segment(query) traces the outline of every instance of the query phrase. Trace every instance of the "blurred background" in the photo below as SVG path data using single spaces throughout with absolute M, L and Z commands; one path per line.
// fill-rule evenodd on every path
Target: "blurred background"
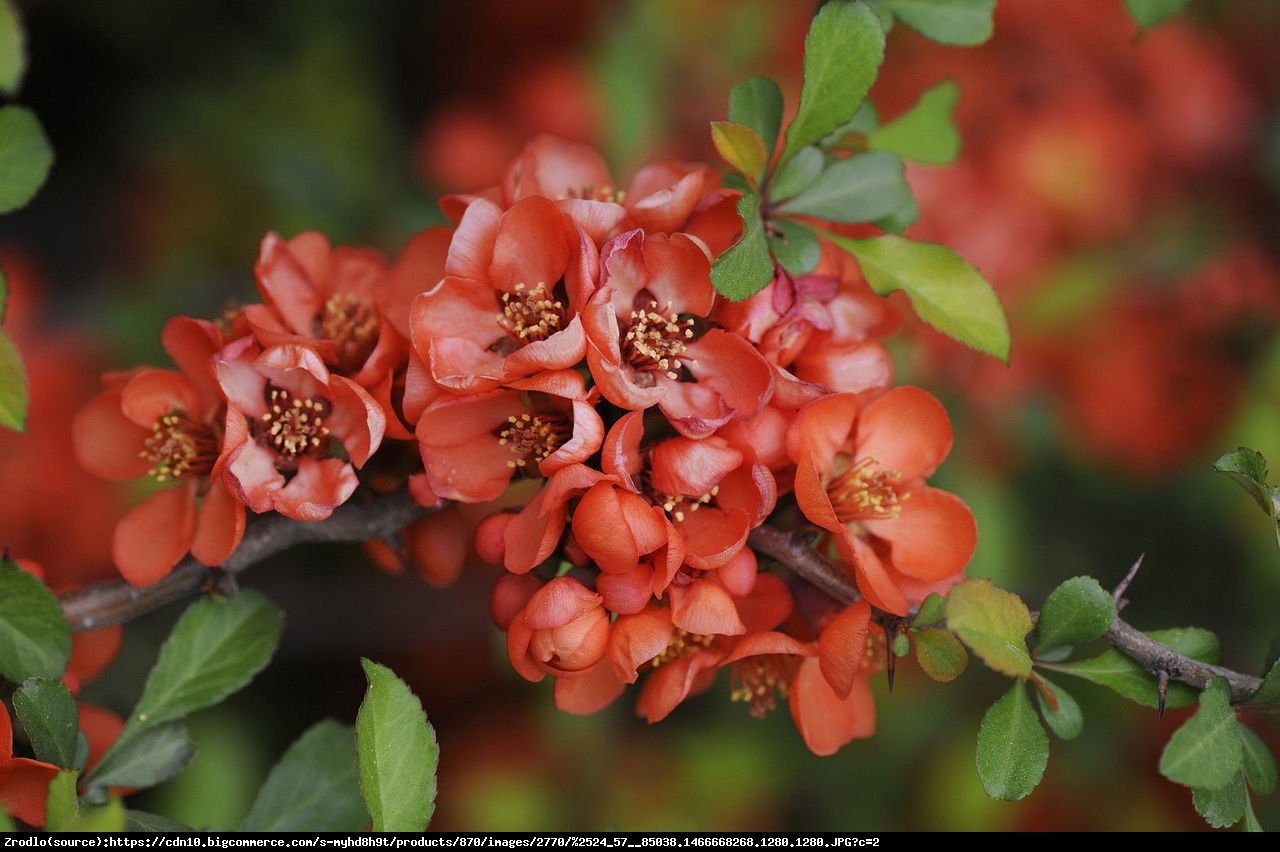
M 994 40 L 976 49 L 943 48 L 898 28 L 872 99 L 889 119 L 940 79 L 958 79 L 964 151 L 955 167 L 909 170 L 924 214 L 909 235 L 951 244 L 994 281 L 1011 316 L 1015 348 L 1009 369 L 913 326 L 897 340 L 899 378 L 942 395 L 957 425 L 956 448 L 938 478 L 975 509 L 981 540 L 970 574 L 993 578 L 1036 603 L 1062 579 L 1088 572 L 1111 586 L 1141 552 L 1147 555 L 1125 616 L 1142 628 L 1198 624 L 1220 634 L 1228 666 L 1259 673 L 1279 627 L 1280 557 L 1273 532 L 1247 495 L 1211 469 L 1219 453 L 1248 444 L 1280 464 L 1280 11 L 1274 0 L 1194 0 L 1181 18 L 1140 36 L 1119 1 L 1000 0 Z M 0 218 L 0 260 L 15 291 L 6 325 L 26 357 L 33 400 L 27 435 L 0 432 L 0 536 L 16 555 L 38 559 L 55 589 L 110 577 L 110 530 L 131 498 L 79 471 L 70 452 L 70 421 L 104 370 L 164 361 L 158 329 L 175 312 L 209 316 L 255 296 L 251 268 L 263 233 L 322 229 L 337 243 L 371 245 L 393 257 L 410 233 L 441 220 L 434 197 L 491 184 L 531 135 L 546 131 L 601 147 L 623 185 L 641 162 L 658 157 L 714 159 L 706 123 L 724 117 L 731 84 L 755 72 L 776 77 L 794 106 L 810 4 L 776 0 L 558 0 L 218 2 L 22 1 L 31 61 L 20 100 L 38 113 L 58 155 L 50 181 L 26 210 Z M 234 828 L 276 756 L 310 724 L 328 715 L 351 722 L 364 690 L 359 655 L 391 665 L 420 695 L 442 743 L 436 829 L 1198 829 L 1188 792 L 1155 773 L 1161 747 L 1186 711 L 1161 719 L 1098 688 L 1071 683 L 1088 719 L 1080 740 L 1055 744 L 1043 786 L 1017 805 L 988 801 L 974 772 L 973 743 L 984 708 L 1004 690 L 999 679 L 975 668 L 953 686 L 934 685 L 904 660 L 891 696 L 880 683 L 878 734 L 825 760 L 807 753 L 784 710 L 756 722 L 718 686 L 654 728 L 634 718 L 627 698 L 591 719 L 558 714 L 547 689 L 518 679 L 487 613 L 492 571 L 476 565 L 448 590 L 374 568 L 358 547 L 297 549 L 245 577 L 286 609 L 289 625 L 272 669 L 241 695 L 191 721 L 203 750 L 185 774 L 136 804 L 201 827 Z M 131 624 L 116 662 L 82 694 L 120 713 L 130 707 L 175 611 Z M 1280 829 L 1276 796 L 1254 803 L 1264 826 Z M 1257 729 L 1275 748 L 1280 727 L 1261 716 Z

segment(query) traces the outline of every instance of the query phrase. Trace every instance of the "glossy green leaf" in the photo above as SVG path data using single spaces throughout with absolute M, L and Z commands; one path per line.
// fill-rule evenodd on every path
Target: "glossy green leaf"
M 1096 657 L 1069 663 L 1037 663 L 1043 668 L 1070 674 L 1108 688 L 1133 701 L 1155 709 L 1158 705 L 1156 679 L 1130 658 L 1115 650 L 1109 650 Z M 1194 659 L 1216 664 L 1221 661 L 1220 645 L 1213 633 L 1197 628 L 1174 628 L 1165 630 L 1145 631 L 1151 637 Z M 1169 682 L 1166 707 L 1173 710 L 1196 702 L 1197 692 L 1185 684 Z
M 883 5 L 904 23 L 932 40 L 948 45 L 969 46 L 981 44 L 991 37 L 993 30 L 993 16 L 996 0 L 879 0 Z
M 836 222 L 849 223 L 873 221 L 901 209 L 911 198 L 910 190 L 905 181 L 902 162 L 896 155 L 882 152 L 872 152 L 829 162 L 815 183 L 801 193 L 778 205 L 779 212 L 812 216 Z
M 1266 460 L 1262 453 L 1246 447 L 1241 447 L 1233 451 L 1223 454 L 1214 464 L 1215 469 L 1231 478 L 1255 500 L 1264 513 L 1268 515 L 1276 526 L 1277 543 L 1280 547 L 1280 505 L 1277 501 L 1277 491 L 1267 484 L 1268 468 Z
M 946 598 L 937 592 L 931 592 L 921 604 L 914 619 L 911 623 L 911 627 L 924 627 L 941 622 L 946 616 Z
M 1007 362 L 1010 348 L 1009 327 L 1003 310 L 993 288 L 978 271 L 945 246 L 917 242 L 895 235 L 856 239 L 828 235 L 830 241 L 856 257 L 869 285 L 882 296 L 899 289 L 907 294 L 918 316 L 933 327 L 964 344 Z
M 738 203 L 737 210 L 744 224 L 743 236 L 716 259 L 711 271 L 711 281 L 718 292 L 734 301 L 744 300 L 765 287 L 773 279 L 774 267 L 770 255 L 764 228 L 759 212 L 759 196 L 752 192 L 746 192 Z
M 1246 703 L 1252 705 L 1271 705 L 1280 704 L 1280 660 L 1276 660 L 1271 666 L 1259 688 L 1249 698 Z
M 1190 0 L 1124 0 L 1130 14 L 1138 25 L 1145 29 L 1159 24 L 1179 14 L 1188 4 Z
M 71 648 L 70 633 L 56 598 L 40 580 L 23 570 L 12 559 L 0 559 L 0 675 L 13 683 L 21 683 L 30 677 L 60 678 L 65 669 Z
M 24 431 L 29 402 L 28 384 L 21 356 L 16 346 L 4 332 L 0 331 L 0 425 L 16 431 Z
M 868 145 L 871 150 L 890 152 L 904 159 L 928 165 L 947 165 L 953 163 L 960 151 L 961 139 L 951 117 L 959 96 L 959 86 L 953 81 L 944 81 L 926 91 L 909 111 L 870 133 L 868 137 Z
M 777 262 L 789 273 L 794 276 L 801 276 L 813 271 L 820 261 L 822 249 L 817 237 L 809 227 L 797 221 L 785 219 L 776 219 L 771 222 L 771 226 L 777 233 L 768 235 L 768 245 Z
M 993 670 L 1015 677 L 1027 677 L 1033 666 L 1024 640 L 1032 625 L 1028 608 L 1016 594 L 995 587 L 989 580 L 967 580 L 952 588 L 948 595 L 946 604 L 947 626 Z
M 76 792 L 77 780 L 80 774 L 74 770 L 62 770 L 51 780 L 47 792 L 45 814 L 45 827 L 47 831 L 69 831 L 79 812 L 79 804 Z
M 768 190 L 769 199 L 775 203 L 788 199 L 802 192 L 813 185 L 822 173 L 826 160 L 821 151 L 812 145 L 802 148 L 779 168 L 773 177 Z
M 71 692 L 61 679 L 49 678 L 30 678 L 13 694 L 14 709 L 32 746 L 36 759 L 54 764 L 65 769 L 74 769 L 79 731 L 77 706 Z
M 1264 741 L 1251 729 L 1241 724 L 1240 729 L 1243 751 L 1243 766 L 1250 788 L 1262 795 L 1269 795 L 1276 790 L 1278 778 L 1276 759 Z
M 767 163 L 768 154 L 764 143 L 756 131 L 745 125 L 732 122 L 717 121 L 711 123 L 711 133 L 714 145 L 722 158 L 740 172 L 744 174 L 753 185 L 758 181 Z
M 361 829 L 369 822 L 357 777 L 355 733 L 351 727 L 327 720 L 314 725 L 295 742 L 271 771 L 241 829 L 245 831 L 300 831 L 305 830 L 355 832 Z
M 1103 589 L 1096 579 L 1085 575 L 1066 580 L 1051 592 L 1042 606 L 1037 624 L 1038 645 L 1036 649 L 1079 645 L 1102 636 L 1115 619 L 1116 611 L 1112 595 Z
M 968 655 L 960 641 L 953 635 L 943 630 L 922 630 L 915 634 L 915 648 L 917 661 L 921 668 L 931 679 L 941 682 L 949 682 L 956 679 L 967 667 Z
M 877 15 L 864 4 L 847 0 L 832 0 L 821 7 L 812 21 L 805 45 L 804 76 L 797 114 L 787 131 L 782 160 L 786 161 L 800 149 L 823 138 L 849 119 L 855 113 L 875 79 L 884 54 L 884 33 Z
M 12 106 L 0 107 L 0 213 L 11 211 L 25 206 L 44 182 L 53 163 L 53 151 L 34 113 L 24 107 Z
M 1072 740 L 1082 733 L 1084 725 L 1083 715 L 1078 704 L 1070 694 L 1041 675 L 1035 675 L 1036 700 L 1044 720 L 1057 737 L 1063 740 Z
M 21 86 L 26 66 L 25 39 L 20 16 L 13 0 L 0 0 L 0 92 L 11 97 L 16 95 Z
M 193 758 L 197 750 L 184 722 L 176 720 L 143 728 L 129 736 L 118 739 L 95 766 L 87 778 L 87 783 L 99 788 L 114 786 L 143 788 L 156 785 L 178 774 Z
M 769 158 L 773 154 L 779 133 L 783 109 L 783 97 L 777 85 L 772 79 L 760 75 L 740 82 L 731 91 L 728 116 L 730 121 L 752 128 L 763 142 Z
M 982 720 L 978 734 L 977 763 L 979 777 L 986 792 L 993 798 L 1015 802 L 1029 795 L 1040 782 L 1047 764 L 1049 747 L 1048 737 L 1027 696 L 1025 685 L 1019 681 L 989 708 Z
M 1229 704 L 1230 691 L 1225 678 L 1213 678 L 1201 694 L 1198 711 L 1174 733 L 1164 749 L 1159 764 L 1160 773 L 1170 780 L 1191 787 L 1218 789 L 1229 783 L 1242 770 L 1243 746 L 1235 714 Z
M 1217 789 L 1193 788 L 1193 804 L 1196 812 L 1202 816 L 1210 826 L 1217 828 L 1225 828 L 1235 824 L 1244 816 L 1247 795 L 1243 776 L 1237 771 L 1231 780 L 1223 787 Z
M 1245 800 L 1244 825 L 1242 829 L 1246 832 L 1263 832 L 1264 830 L 1259 822 L 1253 809 L 1250 798 L 1246 793 Z
M 163 833 L 182 832 L 189 832 L 194 831 L 190 826 L 163 816 L 142 811 L 134 810 L 127 810 L 125 831 L 136 832 Z
M 436 770 L 439 754 L 434 730 L 428 721 L 418 698 L 390 669 L 363 658 L 362 662 L 369 685 L 357 717 L 356 744 L 359 785 L 375 831 L 423 831 L 433 814 L 436 792 Z

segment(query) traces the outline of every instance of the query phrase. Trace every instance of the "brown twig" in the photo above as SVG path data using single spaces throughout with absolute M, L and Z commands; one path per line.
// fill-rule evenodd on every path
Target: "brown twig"
M 360 502 L 350 502 L 337 509 L 325 521 L 301 522 L 278 515 L 265 516 L 250 524 L 240 545 L 215 573 L 189 556 L 180 562 L 171 573 L 156 583 L 145 587 L 135 587 L 124 581 L 111 581 L 90 586 L 64 595 L 60 599 L 65 617 L 72 631 L 80 631 L 124 623 L 165 605 L 196 595 L 219 576 L 234 575 L 266 558 L 301 542 L 354 542 L 386 537 L 432 512 L 413 503 L 406 491 L 397 491 Z

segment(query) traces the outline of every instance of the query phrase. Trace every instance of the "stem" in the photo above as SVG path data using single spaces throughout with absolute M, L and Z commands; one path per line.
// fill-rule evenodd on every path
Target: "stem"
M 254 564 L 296 544 L 304 542 L 354 542 L 386 537 L 437 510 L 419 507 L 404 490 L 378 496 L 364 502 L 350 502 L 336 509 L 327 520 L 312 522 L 296 521 L 281 515 L 264 516 L 248 526 L 240 545 L 217 570 L 224 575 L 235 575 Z M 135 587 L 122 580 L 104 582 L 63 595 L 60 599 L 65 617 L 72 631 L 82 631 L 124 623 L 166 605 L 198 594 L 218 578 L 218 574 L 188 555 L 162 580 L 145 587 Z

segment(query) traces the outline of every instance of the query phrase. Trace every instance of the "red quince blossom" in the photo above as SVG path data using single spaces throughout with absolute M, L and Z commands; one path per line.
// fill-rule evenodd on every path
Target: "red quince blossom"
M 561 677 L 573 676 L 592 668 L 605 654 L 610 628 L 609 617 L 602 605 L 602 598 L 571 577 L 557 577 L 533 593 L 519 613 L 513 617 L 508 627 L 507 644 L 509 657 L 515 670 L 530 681 L 538 682 L 548 673 Z
M 49 785 L 60 770 L 57 765 L 27 758 L 13 758 L 13 738 L 12 723 L 7 709 L 0 703 L 0 805 L 5 812 L 32 826 L 41 827 L 45 821 L 45 806 Z
M 353 467 L 362 467 L 382 441 L 386 414 L 366 390 L 352 380 L 330 372 L 314 348 L 288 343 L 262 349 L 252 337 L 231 342 L 215 356 L 217 379 L 229 403 L 223 446 L 226 480 L 238 500 L 257 513 L 273 510 L 297 520 L 323 520 L 353 493 L 358 483 Z M 338 443 L 349 461 L 330 456 L 333 441 Z

